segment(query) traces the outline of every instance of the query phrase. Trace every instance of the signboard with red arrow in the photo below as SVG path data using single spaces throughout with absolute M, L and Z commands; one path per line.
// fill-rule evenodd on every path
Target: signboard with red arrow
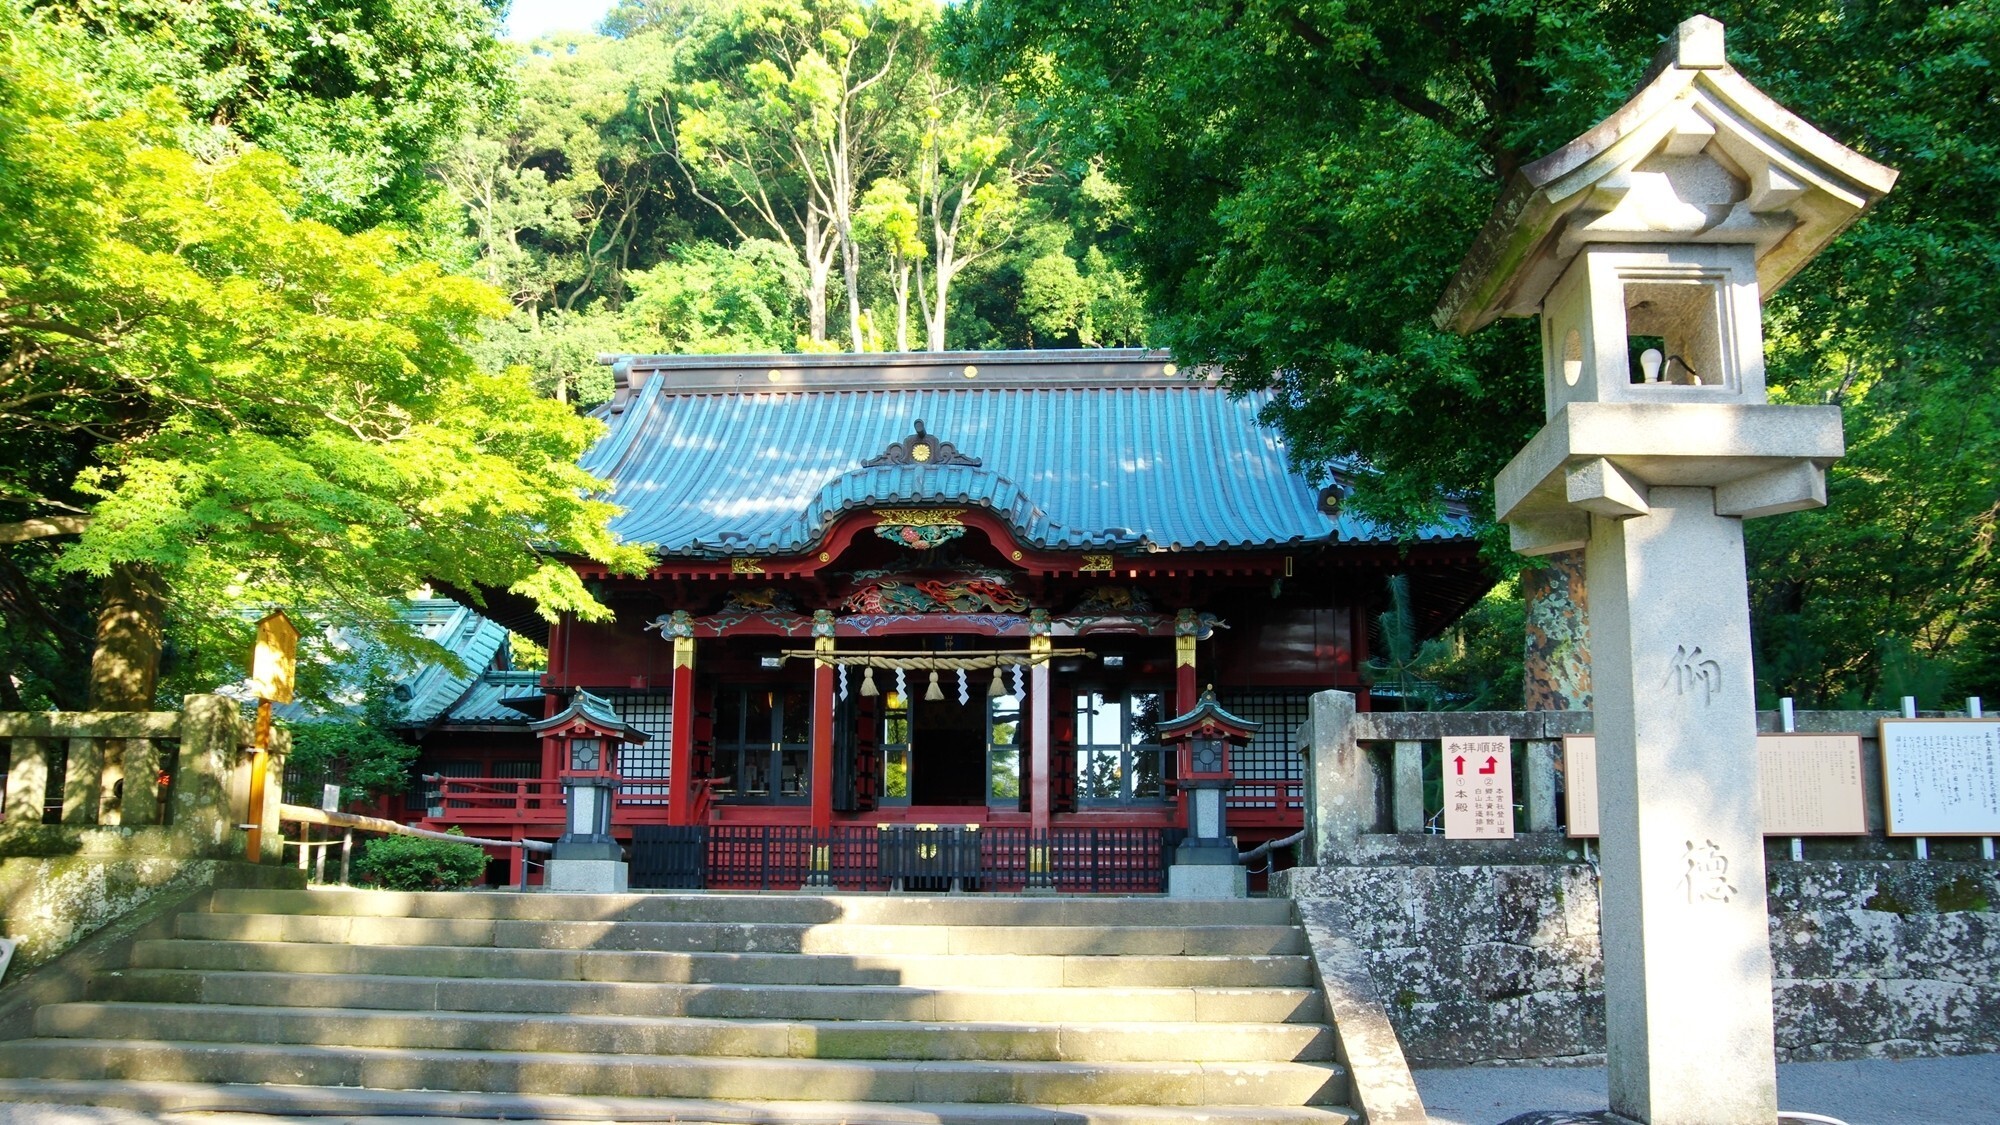
M 1514 832 L 1511 742 L 1507 737 L 1479 736 L 1460 736 L 1443 738 L 1443 783 L 1445 835 L 1453 839 L 1512 839 Z

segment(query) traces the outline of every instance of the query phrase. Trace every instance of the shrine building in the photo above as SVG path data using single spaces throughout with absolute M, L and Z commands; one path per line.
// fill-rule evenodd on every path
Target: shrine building
M 886 844 L 903 826 L 950 826 L 971 854 L 966 882 L 990 889 L 1022 886 L 1032 848 L 1054 848 L 1055 882 L 1074 890 L 1146 890 L 1188 817 L 1159 725 L 1193 708 L 1203 687 L 1259 733 L 1234 758 L 1227 827 L 1245 846 L 1297 832 L 1303 821 L 1302 764 L 1290 741 L 1313 692 L 1339 687 L 1369 698 L 1362 673 L 1390 575 L 1408 575 L 1421 635 L 1441 630 L 1490 586 L 1462 512 L 1403 538 L 1343 509 L 1341 482 L 1316 487 L 1291 469 L 1280 433 L 1258 419 L 1268 395 L 1231 396 L 1211 374 L 1178 370 L 1164 352 L 1129 349 L 1026 352 L 613 357 L 616 396 L 596 412 L 610 429 L 582 463 L 612 485 L 616 534 L 654 547 L 655 567 L 637 578 L 575 564 L 615 620 L 549 626 L 539 701 L 523 699 L 522 673 L 464 680 L 465 704 L 439 699 L 421 767 L 431 779 L 420 823 L 486 836 L 552 839 L 560 833 L 568 731 L 604 738 L 618 774 L 610 831 L 631 846 L 634 886 L 799 886 L 801 874 L 857 890 L 894 878 Z M 545 720 L 604 714 L 602 701 L 627 732 Z

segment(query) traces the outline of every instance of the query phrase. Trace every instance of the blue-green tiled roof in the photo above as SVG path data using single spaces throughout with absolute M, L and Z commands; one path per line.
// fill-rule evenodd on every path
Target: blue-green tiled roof
M 544 694 L 540 684 L 540 673 L 533 671 L 489 671 L 469 687 L 462 697 L 445 710 L 445 724 L 468 725 L 526 725 L 532 716 L 539 714 Z M 533 704 L 527 711 L 515 706 L 516 702 Z
M 463 668 L 454 669 L 441 662 L 428 663 L 398 680 L 410 697 L 404 701 L 402 723 L 412 726 L 428 726 L 446 715 L 493 665 L 510 640 L 506 629 L 465 607 L 444 599 L 413 600 L 403 613 L 415 632 L 443 647 L 457 658 Z
M 1122 351 L 743 357 L 618 357 L 613 366 L 626 390 L 602 413 L 612 428 L 583 464 L 615 486 L 611 499 L 625 509 L 612 528 L 629 541 L 652 543 L 664 555 L 709 557 L 805 553 L 843 511 L 892 504 L 979 505 L 997 514 L 1026 544 L 1056 550 L 1116 547 L 1212 550 L 1391 541 L 1388 529 L 1353 516 L 1323 512 L 1319 491 L 1290 469 L 1280 433 L 1257 420 L 1266 395 L 1233 397 L 1212 380 L 1168 374 L 1164 352 Z M 980 465 L 863 465 L 909 436 L 916 421 Z M 1452 520 L 1419 531 L 1419 539 L 1458 538 L 1470 533 L 1464 520 Z

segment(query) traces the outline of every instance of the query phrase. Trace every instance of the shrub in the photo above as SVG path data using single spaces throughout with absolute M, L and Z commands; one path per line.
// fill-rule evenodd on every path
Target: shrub
M 486 853 L 476 845 L 453 843 L 413 836 L 395 835 L 373 840 L 365 846 L 356 866 L 365 879 L 388 889 L 415 891 L 454 889 L 469 885 L 484 874 L 489 860 Z

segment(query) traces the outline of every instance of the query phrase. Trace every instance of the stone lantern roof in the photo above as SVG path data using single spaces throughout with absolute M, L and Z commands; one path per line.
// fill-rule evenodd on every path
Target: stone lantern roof
M 1832 140 L 1761 92 L 1726 63 L 1723 25 L 1704 15 L 1682 22 L 1669 37 L 1634 97 L 1599 125 L 1515 173 L 1433 315 L 1440 328 L 1466 334 L 1502 317 L 1537 315 L 1549 291 L 1585 243 L 1749 244 L 1755 247 L 1757 286 L 1765 296 L 1777 289 L 1892 187 L 1898 173 Z

